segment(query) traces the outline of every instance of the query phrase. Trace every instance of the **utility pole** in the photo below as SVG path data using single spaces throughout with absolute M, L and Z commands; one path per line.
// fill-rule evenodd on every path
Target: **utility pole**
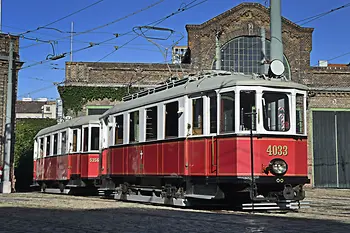
M 75 23 L 71 22 L 71 46 L 70 59 L 71 63 L 73 60 L 73 32 L 74 24 Z
M 283 61 L 283 50 L 282 35 L 281 4 L 281 0 L 271 0 L 270 3 L 270 8 L 271 6 L 270 13 L 270 21 L 271 39 L 270 48 L 271 58 L 270 60 L 272 61 L 276 59 L 281 61 L 282 63 Z
M 0 34 L 2 31 L 2 0 L 0 0 Z
M 8 72 L 7 95 L 6 117 L 5 132 L 5 138 L 4 159 L 3 174 L 2 193 L 11 193 L 10 169 L 11 156 L 12 152 L 12 128 L 13 124 L 12 119 L 12 115 L 13 97 L 13 64 L 14 60 L 13 59 L 14 43 L 13 39 L 9 36 L 9 44 L 10 42 L 9 51 L 9 60 L 8 58 L 9 63 Z

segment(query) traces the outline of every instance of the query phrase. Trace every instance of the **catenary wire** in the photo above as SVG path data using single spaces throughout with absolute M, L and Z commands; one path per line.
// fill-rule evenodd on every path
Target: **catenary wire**
M 148 24 L 146 25 L 148 26 L 153 25 L 151 26 L 156 26 L 163 22 L 169 18 L 182 12 L 190 9 L 196 6 L 208 1 L 209 0 L 204 0 L 194 5 L 190 6 L 193 3 L 198 1 L 199 0 L 195 0 L 187 4 L 183 7 L 179 6 L 181 7 L 176 11 L 162 18 Z M 135 40 L 140 36 L 138 35 L 137 35 L 131 39 L 112 51 L 107 54 L 101 58 L 96 61 L 98 62 L 108 57 L 113 54 L 118 50 L 123 47 Z M 126 33 L 134 32 L 133 31 L 133 30 L 130 31 Z M 146 33 L 149 30 L 145 30 Z
M 93 3 L 83 8 L 76 11 L 65 16 L 51 22 L 43 26 L 38 27 L 38 28 L 31 30 L 29 30 L 23 33 L 20 33 L 20 35 L 22 35 L 26 34 L 40 30 L 40 29 L 51 25 L 56 23 L 69 17 L 79 13 L 83 11 L 100 3 L 104 1 L 105 0 L 100 0 L 98 1 Z
M 145 7 L 131 13 L 117 19 L 108 23 L 92 28 L 81 32 L 75 33 L 74 36 L 82 35 L 88 33 L 92 32 L 92 31 L 106 27 L 118 22 L 119 22 L 135 15 L 142 12 L 147 10 L 159 4 L 165 0 L 161 0 L 159 1 L 158 1 Z M 35 43 L 37 44 L 26 45 L 28 46 L 21 47 L 21 49 L 23 49 L 35 46 L 42 44 L 43 43 Z M 58 38 L 58 40 L 70 38 L 70 36 L 66 36 Z M 120 37 L 121 35 L 117 36 Z

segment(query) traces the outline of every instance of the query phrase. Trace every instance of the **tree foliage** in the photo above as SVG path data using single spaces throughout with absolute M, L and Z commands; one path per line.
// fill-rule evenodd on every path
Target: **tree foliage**
M 64 111 L 66 114 L 68 110 L 72 110 L 76 114 L 81 110 L 84 105 L 90 101 L 108 99 L 112 101 L 120 101 L 125 95 L 129 94 L 134 93 L 139 90 L 139 88 L 133 87 L 103 87 L 81 86 L 59 86 L 58 88 L 63 104 Z
M 56 124 L 56 119 L 21 119 L 16 121 L 15 138 L 14 165 L 15 169 L 16 183 L 16 189 L 21 190 L 29 188 L 33 178 L 33 156 L 34 138 L 37 133 L 42 129 Z

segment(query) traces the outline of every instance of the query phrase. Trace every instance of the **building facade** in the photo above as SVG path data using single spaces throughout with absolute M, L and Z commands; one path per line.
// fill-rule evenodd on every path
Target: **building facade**
M 22 119 L 33 118 L 37 119 L 44 118 L 57 119 L 58 117 L 57 105 L 56 101 L 48 101 L 47 98 L 37 99 L 39 100 L 34 100 L 31 98 L 24 98 L 21 100 L 17 100 L 16 103 L 16 119 Z
M 188 40 L 186 52 L 182 58 L 182 63 L 169 65 L 161 64 L 111 63 L 92 63 L 80 62 L 76 63 L 68 62 L 66 66 L 66 84 L 62 89 L 72 86 L 80 86 L 86 88 L 100 86 L 127 86 L 131 83 L 141 86 L 153 85 L 170 77 L 215 68 L 217 39 L 219 43 L 221 55 L 221 69 L 235 72 L 256 73 L 261 70 L 261 51 L 264 43 L 266 47 L 266 59 L 269 60 L 270 26 L 270 16 L 269 9 L 260 4 L 254 3 L 243 3 L 199 25 L 186 25 Z M 346 153 L 349 146 L 345 139 L 350 136 L 350 125 L 345 120 L 350 117 L 350 66 L 323 63 L 317 67 L 310 67 L 310 54 L 312 50 L 312 40 L 313 28 L 301 27 L 286 18 L 282 18 L 282 35 L 284 51 L 285 75 L 288 79 L 306 85 L 310 87 L 308 100 L 309 144 L 309 175 L 314 186 L 321 187 L 345 187 L 350 188 L 350 155 Z M 110 105 L 116 103 L 100 98 L 85 104 L 82 108 L 89 108 L 89 103 Z M 62 97 L 64 103 L 70 101 Z M 176 72 L 169 72 L 169 67 Z M 323 126 L 328 124 L 328 128 Z

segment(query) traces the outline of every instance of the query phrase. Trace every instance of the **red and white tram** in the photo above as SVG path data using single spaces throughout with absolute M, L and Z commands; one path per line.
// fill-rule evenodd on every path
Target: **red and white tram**
M 101 116 L 89 116 L 77 118 L 42 130 L 35 137 L 34 152 L 34 181 L 44 190 L 48 187 L 58 187 L 62 190 L 66 187 L 95 187 L 106 193 L 115 193 L 115 199 L 134 200 L 179 205 L 191 205 L 197 200 L 209 200 L 229 204 L 244 203 L 243 207 L 247 209 L 254 208 L 291 208 L 296 204 L 298 209 L 304 197 L 303 185 L 309 183 L 307 167 L 306 102 L 307 86 L 280 79 L 267 79 L 257 76 L 218 71 L 213 71 L 205 74 L 167 82 L 161 86 L 125 97 L 122 103 L 116 105 Z
M 62 193 L 66 187 L 90 187 L 95 188 L 95 179 L 98 178 L 100 127 L 98 116 L 84 116 L 53 126 L 43 129 L 35 136 L 34 151 L 34 168 L 33 175 L 34 185 L 40 186 L 44 192 L 48 188 L 59 188 Z
M 116 198 L 123 199 L 182 205 L 188 205 L 190 200 L 209 199 L 233 203 L 238 201 L 259 203 L 263 205 L 269 203 L 277 208 L 285 208 L 304 199 L 303 185 L 310 182 L 307 175 L 306 86 L 297 83 L 284 81 L 280 79 L 266 79 L 253 76 L 226 72 L 213 72 L 200 76 L 195 76 L 167 83 L 154 89 L 148 90 L 125 97 L 123 102 L 115 106 L 101 116 L 102 133 L 99 176 L 101 184 L 100 188 L 107 191 L 116 190 Z M 247 208 L 251 208 L 248 203 Z

